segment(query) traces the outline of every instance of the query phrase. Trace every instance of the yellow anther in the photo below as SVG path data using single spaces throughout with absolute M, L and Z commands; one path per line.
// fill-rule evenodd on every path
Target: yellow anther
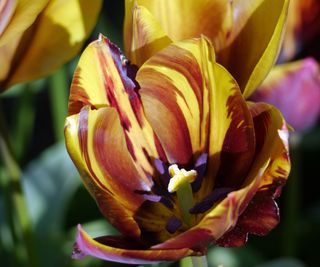
M 189 184 L 193 182 L 196 179 L 197 173 L 195 170 L 186 171 L 185 169 L 179 169 L 177 165 L 178 164 L 174 164 L 170 166 L 168 170 L 171 177 L 172 177 L 169 182 L 168 187 L 168 191 L 171 193 L 178 191 L 181 186 L 187 183 Z

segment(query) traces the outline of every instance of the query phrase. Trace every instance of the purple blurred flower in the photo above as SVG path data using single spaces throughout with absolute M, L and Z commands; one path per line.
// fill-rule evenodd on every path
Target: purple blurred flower
M 302 60 L 277 66 L 272 69 L 272 70 L 261 86 L 256 90 L 251 99 L 255 101 L 260 101 L 267 102 L 276 106 L 283 114 L 288 123 L 292 125 L 296 131 L 305 131 L 311 128 L 316 122 L 320 114 L 320 73 L 318 64 L 313 58 L 306 58 Z

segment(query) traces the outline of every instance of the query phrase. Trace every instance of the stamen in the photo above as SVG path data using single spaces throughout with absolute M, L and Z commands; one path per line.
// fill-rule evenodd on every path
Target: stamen
M 168 187 L 168 191 L 171 193 L 176 192 L 180 187 L 186 183 L 190 184 L 191 183 L 195 180 L 197 176 L 197 172 L 195 170 L 187 171 L 185 169 L 181 169 L 181 171 L 178 167 L 177 164 L 172 164 L 174 165 L 169 166 L 169 173 L 172 178 L 170 179 Z
M 187 171 L 184 169 L 179 169 L 177 165 L 173 163 L 168 170 L 171 177 L 172 177 L 169 182 L 168 187 L 168 191 L 171 193 L 176 192 L 178 199 L 180 208 L 184 222 L 191 227 L 191 215 L 189 211 L 194 205 L 192 188 L 191 183 L 195 180 L 197 176 L 197 172 L 195 170 Z

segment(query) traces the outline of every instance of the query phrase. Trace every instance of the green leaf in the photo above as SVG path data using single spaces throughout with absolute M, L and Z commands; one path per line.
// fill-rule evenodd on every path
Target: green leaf
M 55 266 L 63 266 L 64 259 L 62 249 L 63 243 L 65 240 L 65 234 L 63 229 L 65 213 L 66 209 L 76 190 L 81 183 L 76 170 L 66 151 L 64 144 L 60 143 L 46 150 L 36 159 L 29 164 L 23 173 L 22 181 L 27 200 L 29 211 L 31 215 L 36 235 L 38 248 L 41 253 L 42 259 L 41 265 L 46 267 Z

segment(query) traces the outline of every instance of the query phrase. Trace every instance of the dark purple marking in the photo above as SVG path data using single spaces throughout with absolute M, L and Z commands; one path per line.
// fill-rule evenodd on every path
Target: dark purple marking
M 127 148 L 133 159 L 135 161 L 137 160 L 134 149 L 133 145 L 129 137 L 127 132 L 125 130 L 124 133 L 126 142 Z
M 200 155 L 195 164 L 194 170 L 197 172 L 197 176 L 195 181 L 191 184 L 192 188 L 192 190 L 194 193 L 198 191 L 200 189 L 203 179 L 206 170 L 207 164 L 207 160 L 208 156 L 207 153 L 204 153 Z
M 166 226 L 166 230 L 171 234 L 174 234 L 182 225 L 182 221 L 177 218 L 173 216 L 174 217 L 171 217 L 168 221 Z
M 166 171 L 166 166 L 163 161 L 162 161 L 159 159 L 155 159 L 154 161 L 154 165 L 158 171 L 161 175 L 164 175 Z
M 165 197 L 161 197 L 160 202 L 168 208 L 171 209 L 173 208 L 173 204 L 171 200 Z
M 173 208 L 173 204 L 171 200 L 168 198 L 164 196 L 157 194 L 152 193 L 154 192 L 149 191 L 135 190 L 135 193 L 142 195 L 145 200 L 153 202 L 159 202 L 166 206 L 167 208 L 171 209 Z
M 215 188 L 212 193 L 208 195 L 205 199 L 198 203 L 188 211 L 192 214 L 194 214 L 203 213 L 210 209 L 213 205 L 216 202 L 227 196 L 227 194 L 233 191 L 235 189 L 229 188 Z
M 142 108 L 140 98 L 138 93 L 137 93 L 140 87 L 137 81 L 134 78 L 138 69 L 135 65 L 130 65 L 128 60 L 124 60 L 124 57 L 120 49 L 108 39 L 106 39 L 106 43 L 110 48 L 112 57 L 116 67 L 119 73 L 126 92 L 130 101 L 131 106 L 135 114 L 140 127 L 143 127 L 142 114 Z
M 170 175 L 169 173 L 167 164 L 165 164 L 162 160 L 158 159 L 155 159 L 154 161 L 154 165 L 157 170 L 159 173 L 161 177 L 161 182 L 163 182 L 163 187 L 164 187 L 166 192 L 167 192 L 167 188 L 170 180 Z

